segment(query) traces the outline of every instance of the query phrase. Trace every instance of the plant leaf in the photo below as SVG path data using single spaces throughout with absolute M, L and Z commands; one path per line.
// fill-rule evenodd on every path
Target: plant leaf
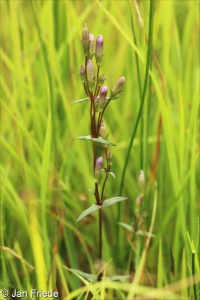
M 154 238 L 157 236 L 155 235 L 145 231 L 143 231 L 140 229 L 136 231 L 134 231 L 133 227 L 130 225 L 122 222 L 118 222 L 118 224 L 122 226 L 124 228 L 131 232 L 135 233 L 135 234 L 149 237 Z
M 114 197 L 109 199 L 108 199 L 104 201 L 102 206 L 101 207 L 103 208 L 111 205 L 121 201 L 129 199 L 126 197 Z
M 115 179 L 116 179 L 116 177 L 114 173 L 112 172 L 106 172 L 105 168 L 103 169 L 101 169 L 102 174 L 103 173 L 106 173 L 110 175 Z
M 112 172 L 106 172 L 113 177 L 115 180 L 116 178 L 116 177 L 114 173 Z
M 112 146 L 116 146 L 116 145 L 108 141 L 103 139 L 102 137 L 97 137 L 99 138 L 92 138 L 93 141 L 99 143 Z
M 134 228 L 130 225 L 122 222 L 118 222 L 119 225 L 131 232 L 136 232 L 132 229 Z
M 75 101 L 71 103 L 74 104 L 78 103 L 83 102 L 89 99 L 89 97 L 88 97 L 78 100 Z
M 89 282 L 96 282 L 97 280 L 97 275 L 92 274 L 90 273 L 86 273 L 76 269 L 70 268 L 68 268 L 68 270 L 75 274 L 80 276 L 87 280 Z M 102 277 L 107 281 L 114 281 L 127 282 L 130 277 L 129 275 L 118 275 L 116 276 L 107 277 L 109 276 Z
M 103 144 L 112 146 L 116 146 L 116 145 L 108 141 L 107 141 L 100 137 L 96 138 L 92 138 L 89 134 L 88 136 L 83 136 L 77 137 L 74 139 L 87 140 L 85 141 L 91 140 L 95 141 L 94 142 Z
M 83 211 L 79 217 L 78 216 L 77 223 L 79 221 L 86 216 L 97 210 L 101 208 L 103 206 L 101 206 L 94 204 L 87 209 Z
M 70 268 L 69 270 L 73 272 L 75 274 L 77 274 L 81 276 L 90 282 L 98 281 L 97 280 L 97 276 L 93 274 L 87 273 L 81 271 L 76 269 Z
M 85 140 L 87 141 L 92 139 L 90 135 L 86 136 L 82 136 L 74 138 L 76 139 Z
M 101 209 L 116 203 L 120 201 L 122 201 L 128 199 L 127 197 L 113 197 L 115 198 L 111 198 L 104 201 L 102 205 L 98 205 L 94 204 L 87 209 L 83 211 L 76 221 L 78 222 L 79 221 L 85 217 L 86 216 L 97 210 Z

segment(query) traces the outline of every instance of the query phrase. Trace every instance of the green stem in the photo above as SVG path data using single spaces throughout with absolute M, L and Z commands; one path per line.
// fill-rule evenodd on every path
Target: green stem
M 124 184 L 126 171 L 130 157 L 131 150 L 132 148 L 133 142 L 135 138 L 139 122 L 141 118 L 144 105 L 146 92 L 147 88 L 148 79 L 150 62 L 151 58 L 152 47 L 153 27 L 153 16 L 154 0 L 150 1 L 149 20 L 149 35 L 148 33 L 149 38 L 148 47 L 147 51 L 146 66 L 144 82 L 142 94 L 142 98 L 137 116 L 135 125 L 132 134 L 128 149 L 124 166 L 122 173 L 121 181 L 120 183 L 119 194 L 121 197 L 123 190 Z M 121 201 L 118 205 L 118 209 L 117 222 L 120 222 L 121 218 Z M 118 228 L 117 235 L 117 249 L 119 249 L 120 233 L 120 228 Z
M 192 275 L 195 276 L 195 253 L 193 250 L 192 255 Z M 194 282 L 193 284 L 194 298 L 195 300 L 199 299 L 197 297 L 197 292 L 196 285 Z
M 111 166 L 108 164 L 107 153 L 107 147 L 105 147 L 105 154 L 107 162 L 107 165 L 105 170 L 106 174 L 102 187 L 101 197 L 100 200 L 101 198 L 101 203 L 103 203 L 104 193 L 105 187 L 107 180 L 108 176 L 108 172 L 110 172 L 110 170 Z
M 102 239 L 102 210 L 101 208 L 97 211 L 99 211 L 99 258 L 98 256 L 99 260 L 99 264 L 101 265 L 102 257 L 102 246 L 103 248 Z M 102 273 L 100 273 L 98 277 L 98 281 L 101 281 L 102 275 Z
M 92 104 L 92 118 L 91 122 L 92 120 L 93 133 L 92 137 L 97 137 L 97 133 L 96 122 L 96 118 L 95 107 L 95 103 L 94 99 L 91 100 Z
M 135 51 L 135 55 L 136 67 L 138 80 L 139 92 L 140 98 L 142 101 L 142 88 L 140 72 L 139 66 L 139 62 L 137 53 Z M 143 122 L 141 122 L 140 140 L 140 164 L 142 170 L 143 168 L 143 128 L 144 130 Z M 131 24 L 133 35 L 134 41 L 137 46 L 137 40 L 134 27 L 133 18 L 133 13 L 131 16 Z
M 100 205 L 101 203 L 99 195 L 98 182 L 95 182 L 95 192 L 96 204 Z
M 103 200 L 104 196 L 104 192 L 106 183 L 108 176 L 107 172 L 106 175 L 106 176 L 103 183 L 101 195 L 101 203 L 102 203 L 104 199 Z

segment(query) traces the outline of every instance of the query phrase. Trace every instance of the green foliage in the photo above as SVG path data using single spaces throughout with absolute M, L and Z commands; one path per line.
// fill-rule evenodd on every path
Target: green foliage
M 103 139 L 102 137 L 94 138 L 92 138 L 89 134 L 88 136 L 84 136 L 76 137 L 76 139 L 84 140 L 86 141 L 91 140 L 97 143 L 98 143 L 111 146 L 116 146 L 116 145 L 108 141 Z
M 19 1 L 1 1 L 0 5 L 1 67 L 1 156 L 0 177 L 1 191 L 0 214 L 0 291 L 6 289 L 29 290 L 33 288 L 47 290 L 58 290 L 61 299 L 133 299 L 133 297 L 151 299 L 189 299 L 199 297 L 200 285 L 199 264 L 200 260 L 199 225 L 200 206 L 199 155 L 199 6 L 197 1 L 156 1 L 153 15 L 152 52 L 148 74 L 146 93 L 142 94 L 147 63 L 150 1 L 116 1 L 75 1 Z M 111 101 L 105 113 L 106 126 L 110 140 L 116 144 L 113 153 L 112 171 L 116 179 L 110 180 L 106 190 L 105 206 L 111 204 L 112 195 L 117 195 L 122 184 L 123 193 L 129 200 L 124 202 L 119 216 L 118 209 L 120 202 L 103 211 L 103 263 L 97 261 L 96 213 L 88 214 L 78 223 L 76 221 L 83 211 L 95 206 L 93 193 L 84 193 L 93 185 L 92 166 L 92 154 L 88 143 L 71 141 L 76 137 L 89 132 L 88 102 L 78 73 L 83 59 L 80 37 L 85 22 L 96 37 L 100 34 L 104 36 L 105 53 L 102 59 L 102 70 L 107 76 L 105 83 L 110 87 L 114 86 L 116 79 L 123 75 L 127 80 L 117 101 Z M 137 208 L 136 199 L 141 193 L 138 183 L 139 170 L 145 170 L 146 185 L 141 205 Z M 108 141 L 98 138 L 94 141 L 88 136 L 92 143 L 97 142 L 97 154 Z M 101 271 L 104 276 L 101 282 L 93 280 Z M 127 160 L 127 167 L 122 183 L 122 172 Z M 136 219 L 140 227 L 132 230 Z M 127 155 L 132 138 L 129 160 Z M 80 105 L 71 105 L 78 102 L 85 102 Z
M 102 205 L 98 205 L 94 204 L 84 211 L 82 213 L 77 220 L 77 222 L 84 218 L 85 217 L 93 212 L 102 208 L 105 208 L 106 207 L 127 199 L 126 197 L 115 197 L 108 199 L 104 201 Z

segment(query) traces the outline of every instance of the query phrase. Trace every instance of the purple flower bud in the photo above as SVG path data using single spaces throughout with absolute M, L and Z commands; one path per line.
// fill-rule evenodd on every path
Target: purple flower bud
M 108 89 L 107 86 L 103 86 L 100 88 L 99 99 L 99 103 L 101 106 L 104 102 L 105 104 Z
M 96 161 L 95 170 L 95 181 L 99 182 L 98 181 L 101 173 L 101 168 L 103 161 L 103 157 L 99 157 Z
M 93 85 L 95 80 L 95 73 L 93 64 L 91 60 L 88 60 L 87 63 L 86 72 L 87 70 L 87 78 L 90 85 Z
M 96 62 L 99 67 L 102 59 L 103 53 L 104 44 L 103 37 L 102 35 L 101 35 L 99 35 L 96 41 L 96 50 L 95 52 Z
M 101 121 L 100 130 L 99 131 L 102 138 L 105 139 L 107 138 L 107 134 L 108 135 L 106 131 L 106 127 L 104 121 L 103 120 Z
M 100 168 L 103 162 L 103 157 L 99 157 L 96 161 L 96 166 L 99 167 L 100 165 Z
M 122 87 L 123 87 L 125 82 L 125 78 L 124 76 L 120 78 L 119 78 L 115 85 L 114 86 L 111 91 L 111 98 L 115 98 L 117 95 L 118 94 L 122 91 Z
M 94 35 L 93 34 L 89 34 L 89 57 L 92 58 L 94 54 Z
M 80 74 L 79 72 L 82 82 L 86 82 L 86 72 L 84 67 L 82 66 L 84 65 L 81 65 L 80 72 Z
M 82 38 L 81 42 L 82 41 L 84 53 L 86 57 L 87 57 L 87 56 L 89 52 L 89 33 L 88 28 L 86 23 L 85 23 L 82 33 Z

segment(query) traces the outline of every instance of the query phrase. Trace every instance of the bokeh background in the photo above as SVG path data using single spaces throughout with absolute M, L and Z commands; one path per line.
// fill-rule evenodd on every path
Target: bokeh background
M 104 38 L 104 54 L 101 70 L 106 76 L 106 83 L 110 90 L 120 76 L 125 76 L 126 82 L 123 91 L 117 100 L 111 102 L 104 116 L 110 141 L 117 145 L 113 150 L 113 163 L 112 170 L 116 176 L 115 180 L 110 176 L 106 191 L 109 198 L 121 194 L 129 198 L 121 204 L 119 215 L 119 205 L 112 205 L 104 210 L 103 260 L 108 263 L 105 271 L 108 276 L 119 275 L 129 275 L 133 278 L 139 267 L 147 238 L 144 234 L 140 236 L 131 231 L 136 214 L 136 199 L 140 193 L 138 178 L 140 170 L 144 170 L 146 179 L 145 195 L 141 207 L 142 231 L 148 232 L 152 220 L 153 208 L 157 199 L 156 213 L 151 242 L 146 252 L 144 268 L 140 282 L 150 289 L 167 285 L 199 272 L 199 218 L 200 214 L 199 193 L 199 1 L 155 1 L 153 19 L 153 50 L 151 58 L 149 77 L 144 106 L 131 150 L 121 191 L 122 173 L 141 102 L 147 60 L 150 1 L 0 1 L 1 25 L 1 176 L 1 257 L 0 288 L 25 290 L 29 288 L 58 289 L 62 299 L 73 299 L 73 292 L 86 285 L 81 279 L 71 273 L 68 267 L 95 275 L 98 255 L 98 237 L 97 214 L 92 214 L 77 223 L 78 216 L 94 202 L 94 196 L 87 191 L 93 188 L 92 155 L 92 143 L 73 139 L 76 137 L 89 134 L 89 102 L 72 105 L 72 102 L 86 97 L 78 72 L 84 61 L 81 37 L 83 27 L 86 22 L 89 30 L 96 37 L 101 33 Z M 131 285 L 127 284 L 116 293 L 110 288 L 105 295 L 113 299 L 126 299 Z M 185 299 L 194 293 L 192 287 L 182 289 L 181 284 L 176 292 Z M 192 250 L 196 253 L 194 273 L 192 267 Z M 119 221 L 127 224 L 127 229 L 119 225 Z

